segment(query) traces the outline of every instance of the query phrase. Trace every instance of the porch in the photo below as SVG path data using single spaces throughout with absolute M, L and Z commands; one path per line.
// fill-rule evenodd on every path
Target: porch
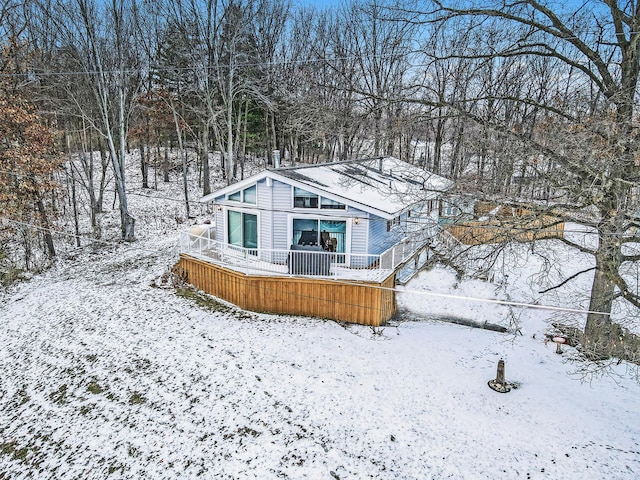
M 179 253 L 210 263 L 233 270 L 241 274 L 252 276 L 308 277 L 338 280 L 350 280 L 374 282 L 381 282 L 395 273 L 397 269 L 405 264 L 419 252 L 426 242 L 419 239 L 405 239 L 379 255 L 341 253 L 326 251 L 319 247 L 294 245 L 291 250 L 273 249 L 245 248 L 218 241 L 209 237 L 188 232 L 182 232 L 179 243 Z
M 403 270 L 417 270 L 419 260 L 426 255 L 426 242 L 406 239 L 379 255 L 369 255 L 329 252 L 315 246 L 293 246 L 291 250 L 255 249 L 238 247 L 217 241 L 205 235 L 184 232 L 179 240 L 180 258 L 175 270 L 191 284 L 204 291 L 247 310 L 280 314 L 305 315 L 373 326 L 378 326 L 389 320 L 396 312 L 395 292 L 396 278 L 401 277 Z

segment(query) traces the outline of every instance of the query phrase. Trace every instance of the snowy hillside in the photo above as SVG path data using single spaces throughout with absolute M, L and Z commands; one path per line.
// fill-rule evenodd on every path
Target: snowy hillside
M 70 479 L 277 478 L 404 479 L 431 478 L 634 479 L 640 477 L 640 389 L 635 370 L 623 364 L 607 367 L 601 374 L 571 359 L 571 348 L 556 356 L 555 345 L 545 344 L 543 332 L 553 312 L 525 310 L 510 313 L 506 306 L 423 295 L 424 291 L 488 298 L 506 298 L 504 290 L 480 281 L 456 282 L 452 273 L 440 268 L 419 275 L 399 293 L 399 304 L 409 312 L 404 318 L 431 318 L 398 322 L 379 330 L 315 319 L 256 314 L 151 285 L 175 262 L 180 204 L 159 197 L 178 198 L 179 183 L 155 194 L 156 198 L 131 196 L 139 240 L 135 244 L 70 249 L 53 269 L 0 295 L 0 479 Z M 521 334 L 503 334 L 437 322 L 439 314 L 500 323 L 519 320 Z M 506 379 L 517 387 L 503 395 L 488 388 L 500 357 L 506 361 Z M 512 272 L 512 299 L 529 301 L 536 296 L 525 276 Z M 105 219 L 115 237 L 118 223 Z

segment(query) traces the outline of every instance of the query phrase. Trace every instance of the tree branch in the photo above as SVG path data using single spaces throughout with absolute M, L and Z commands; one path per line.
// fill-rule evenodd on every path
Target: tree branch
M 570 281 L 574 279 L 583 274 L 596 269 L 596 267 L 592 267 L 587 269 L 586 269 L 576 273 L 573 275 L 569 277 L 559 284 L 555 286 L 549 288 L 538 292 L 540 294 L 544 294 L 550 291 L 557 289 L 561 287 Z
M 620 88 L 608 69 L 608 64 L 603 59 L 598 52 L 591 48 L 572 30 L 565 25 L 562 21 L 552 10 L 536 1 L 530 0 L 525 0 L 512 4 L 516 6 L 530 6 L 533 10 L 531 18 L 501 10 L 492 9 L 474 8 L 465 9 L 448 7 L 440 0 L 433 0 L 446 15 L 434 21 L 445 21 L 455 17 L 482 16 L 500 18 L 527 26 L 548 34 L 557 39 L 568 42 L 594 64 L 601 78 L 599 83 L 603 86 L 599 89 L 609 98 L 613 98 Z M 535 18 L 536 11 L 548 19 L 552 25 L 545 24 Z

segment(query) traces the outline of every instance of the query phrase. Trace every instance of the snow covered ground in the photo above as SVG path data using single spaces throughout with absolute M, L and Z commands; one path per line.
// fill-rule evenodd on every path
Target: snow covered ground
M 132 196 L 132 211 L 138 218 L 139 239 L 135 244 L 71 250 L 53 269 L 0 295 L 0 479 L 66 479 L 281 478 L 400 479 L 433 478 L 631 479 L 640 478 L 640 389 L 635 370 L 624 363 L 589 373 L 567 353 L 555 355 L 555 345 L 545 344 L 543 332 L 554 312 L 510 309 L 499 305 L 429 296 L 425 292 L 493 298 L 546 302 L 526 278 L 536 262 L 526 262 L 520 275 L 510 268 L 511 289 L 480 281 L 457 281 L 450 271 L 438 268 L 414 278 L 399 295 L 399 303 L 411 316 L 431 319 L 399 322 L 379 330 L 315 319 L 258 314 L 215 303 L 204 307 L 170 289 L 150 286 L 175 262 L 178 229 L 168 202 Z M 499 323 L 518 321 L 521 334 L 504 334 L 437 322 L 441 314 Z M 500 357 L 506 361 L 506 379 L 518 387 L 504 395 L 487 388 Z

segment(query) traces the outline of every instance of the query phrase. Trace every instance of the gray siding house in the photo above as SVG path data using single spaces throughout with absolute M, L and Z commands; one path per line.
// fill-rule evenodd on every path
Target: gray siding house
M 344 162 L 268 169 L 202 198 L 201 202 L 212 204 L 215 217 L 215 241 L 218 247 L 233 248 L 264 262 L 283 265 L 291 261 L 291 252 L 301 250 L 331 253 L 331 263 L 349 268 L 367 268 L 375 264 L 382 264 L 380 257 L 409 236 L 425 239 L 435 234 L 438 227 L 438 207 L 441 197 L 451 186 L 451 181 L 394 158 L 389 157 Z

